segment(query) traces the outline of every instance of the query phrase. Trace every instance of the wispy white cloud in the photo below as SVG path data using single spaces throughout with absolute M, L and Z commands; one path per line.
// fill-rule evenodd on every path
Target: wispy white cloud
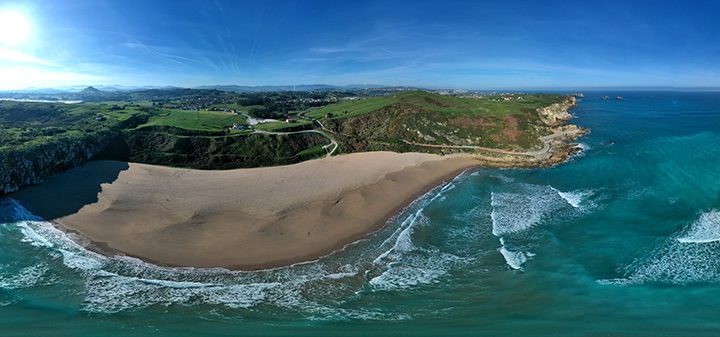
M 330 54 L 346 52 L 352 51 L 352 49 L 348 47 L 312 47 L 307 50 L 311 53 L 320 54 Z
M 134 41 L 124 43 L 123 45 L 131 49 L 139 49 L 144 51 L 148 53 L 154 57 L 161 62 L 172 63 L 183 66 L 188 66 L 188 62 L 196 62 L 195 60 L 178 54 L 167 50 L 171 48 L 153 46 L 151 45 L 145 44 L 134 38 L 131 39 Z

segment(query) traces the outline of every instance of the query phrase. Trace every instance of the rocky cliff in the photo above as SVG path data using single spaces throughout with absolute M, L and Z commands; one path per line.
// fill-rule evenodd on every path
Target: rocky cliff
M 552 104 L 546 107 L 540 108 L 538 110 L 540 117 L 545 124 L 549 126 L 557 126 L 565 124 L 574 117 L 568 111 L 576 105 L 576 98 L 573 96 L 569 96 L 561 102 Z
M 236 135 L 216 134 L 212 132 L 194 132 L 178 129 L 158 127 L 124 131 L 116 130 L 99 131 L 74 137 L 65 137 L 37 145 L 21 147 L 0 151 L 0 195 L 16 191 L 23 186 L 41 183 L 44 178 L 95 159 L 127 160 L 144 163 L 201 169 L 228 169 L 291 164 L 317 157 L 326 154 L 322 146 L 328 143 L 326 137 L 313 133 L 303 133 L 284 135 L 264 135 L 260 134 Z
M 90 133 L 76 137 L 63 137 L 51 142 L 14 149 L 0 151 L 0 195 L 16 191 L 22 186 L 41 182 L 44 178 L 50 175 L 84 163 L 93 158 L 107 148 L 108 144 L 116 140 L 119 136 L 118 132 L 108 130 Z

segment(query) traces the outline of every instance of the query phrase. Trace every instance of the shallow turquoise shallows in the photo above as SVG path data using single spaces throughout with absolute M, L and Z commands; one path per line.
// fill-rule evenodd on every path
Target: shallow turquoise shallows
M 217 335 L 398 336 L 720 336 L 720 93 L 625 92 L 623 101 L 603 100 L 599 97 L 618 93 L 588 93 L 575 110 L 577 124 L 593 129 L 590 134 L 580 140 L 585 151 L 566 164 L 545 170 L 471 170 L 422 197 L 395 218 L 383 230 L 341 252 L 317 261 L 282 269 L 254 272 L 234 272 L 223 270 L 161 268 L 128 258 L 106 258 L 85 250 L 50 225 L 32 216 L 10 198 L 0 200 L 0 336 L 213 336 Z

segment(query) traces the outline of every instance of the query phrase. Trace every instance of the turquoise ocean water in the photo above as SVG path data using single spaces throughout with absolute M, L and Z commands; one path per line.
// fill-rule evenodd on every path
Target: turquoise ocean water
M 574 111 L 577 124 L 593 129 L 589 135 L 580 140 L 586 150 L 565 165 L 547 169 L 519 170 L 472 170 L 433 190 L 390 221 L 388 227 L 341 252 L 313 262 L 282 269 L 254 272 L 234 272 L 223 270 L 161 268 L 128 258 L 106 258 L 85 250 L 8 198 L 0 200 L 0 336 L 202 336 L 206 335 L 409 336 L 720 336 L 720 93 L 637 92 L 624 94 L 624 102 L 599 100 L 604 93 L 589 93 Z

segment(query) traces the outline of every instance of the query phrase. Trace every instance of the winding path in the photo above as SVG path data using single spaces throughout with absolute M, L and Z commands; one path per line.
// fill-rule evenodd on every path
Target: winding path
M 551 154 L 552 146 L 553 141 L 557 140 L 557 139 L 577 134 L 578 130 L 574 130 L 570 131 L 561 131 L 545 136 L 539 138 L 543 144 L 543 148 L 538 150 L 526 151 L 517 151 L 477 146 L 467 145 L 444 145 L 420 143 L 403 140 L 402 141 L 409 145 L 425 147 L 440 148 L 470 149 L 502 154 L 525 156 L 532 157 L 536 159 L 541 159 L 545 158 Z
M 304 133 L 316 133 L 322 135 L 327 138 L 331 142 L 321 147 L 327 152 L 326 157 L 330 157 L 338 149 L 338 145 L 337 141 L 325 133 L 321 131 L 315 130 L 306 130 L 287 132 L 279 132 L 259 130 L 255 129 L 254 133 L 262 134 L 275 135 L 284 135 Z M 328 150 L 331 146 L 332 150 Z

